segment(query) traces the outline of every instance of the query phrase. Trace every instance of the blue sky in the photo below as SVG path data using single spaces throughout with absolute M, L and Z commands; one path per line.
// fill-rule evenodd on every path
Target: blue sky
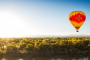
M 34 35 L 64 35 L 77 34 L 81 34 L 90 35 L 90 1 L 88 0 L 0 0 L 0 37 L 20 37 Z M 73 11 L 83 11 L 86 15 L 86 20 L 84 24 L 83 24 L 79 30 L 79 32 L 76 32 L 75 28 L 72 26 L 68 19 L 68 16 L 70 12 L 72 12 Z

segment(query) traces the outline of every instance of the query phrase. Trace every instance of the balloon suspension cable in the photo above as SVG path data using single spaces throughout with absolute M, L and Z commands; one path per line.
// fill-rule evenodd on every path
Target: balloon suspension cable
M 78 30 L 75 32 L 80 32 Z

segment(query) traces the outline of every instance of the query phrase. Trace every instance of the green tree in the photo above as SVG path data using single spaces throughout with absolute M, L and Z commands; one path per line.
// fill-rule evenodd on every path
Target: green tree
M 50 43 L 41 43 L 39 46 L 39 50 L 42 51 L 48 51 L 52 49 L 52 46 L 48 44 Z
M 31 51 L 33 51 L 33 45 L 31 44 L 27 44 L 25 48 L 28 52 Z
M 16 45 L 15 44 L 11 44 L 9 43 L 6 47 L 7 52 L 16 52 L 17 50 Z

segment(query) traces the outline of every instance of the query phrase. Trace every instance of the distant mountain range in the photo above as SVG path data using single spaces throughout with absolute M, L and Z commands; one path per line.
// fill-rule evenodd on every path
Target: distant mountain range
M 90 37 L 90 35 L 78 34 L 72 34 L 68 36 L 75 37 Z
M 34 35 L 24 36 L 27 37 L 90 37 L 90 35 L 78 34 L 72 34 L 70 35 Z

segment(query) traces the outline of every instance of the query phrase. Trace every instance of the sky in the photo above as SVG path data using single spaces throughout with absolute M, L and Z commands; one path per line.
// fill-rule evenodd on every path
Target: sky
M 33 35 L 64 35 L 77 34 L 81 34 L 90 35 L 90 0 L 0 0 L 0 37 L 25 37 Z M 69 21 L 68 16 L 72 11 L 83 11 L 86 15 L 86 20 L 82 26 L 80 27 L 79 32 L 76 32 L 76 30 L 71 24 Z

